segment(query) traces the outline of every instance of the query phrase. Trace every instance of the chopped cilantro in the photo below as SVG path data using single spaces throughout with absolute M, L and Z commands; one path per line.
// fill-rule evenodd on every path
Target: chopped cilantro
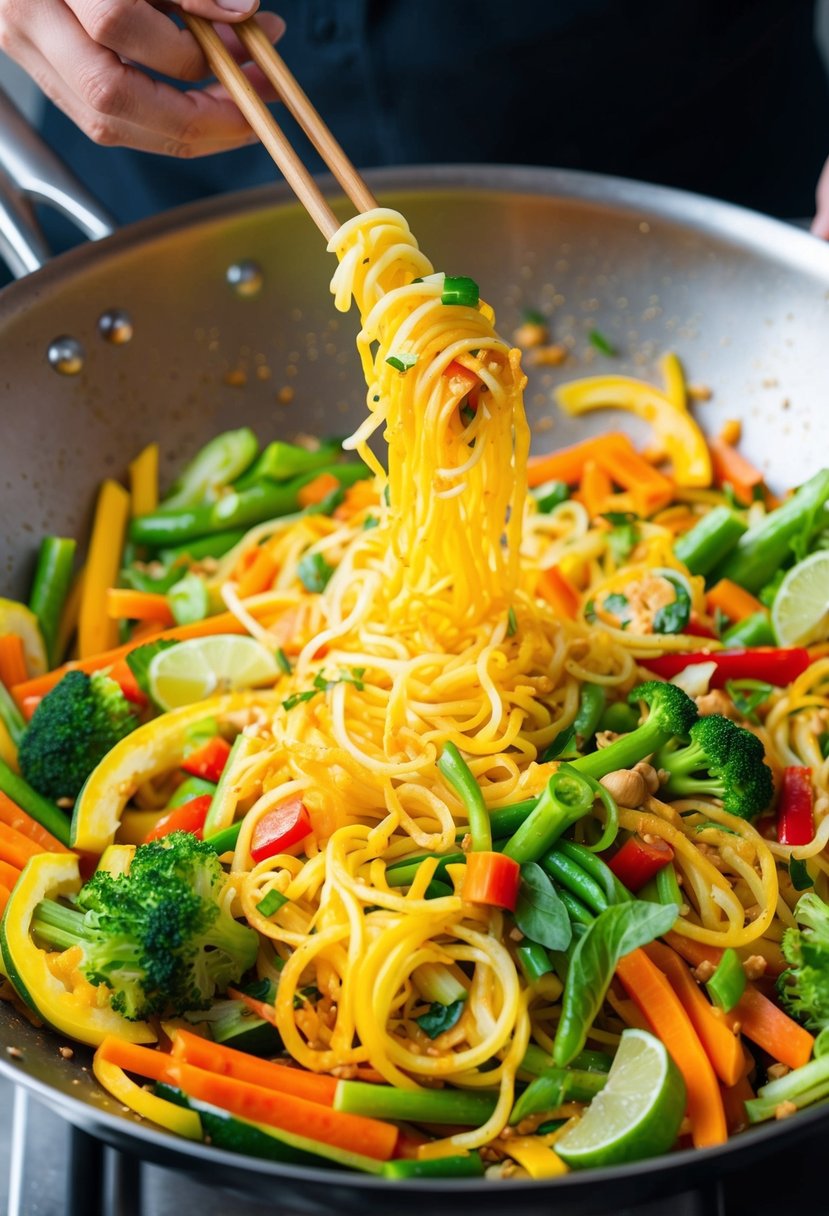
M 327 585 L 334 569 L 319 552 L 305 554 L 300 558 L 297 569 L 298 576 L 306 590 L 312 593 L 321 593 Z
M 588 340 L 593 347 L 600 353 L 606 356 L 611 357 L 618 355 L 617 349 L 602 332 L 594 328 L 588 334 Z
M 514 607 L 510 606 L 508 610 L 507 619 L 507 636 L 511 637 L 516 634 L 518 626 L 517 619 Z

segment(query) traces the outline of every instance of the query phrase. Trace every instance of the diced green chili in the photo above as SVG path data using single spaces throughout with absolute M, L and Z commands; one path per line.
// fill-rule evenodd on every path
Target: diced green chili
M 474 280 L 466 276 L 445 276 L 441 296 L 441 303 L 445 305 L 456 305 L 477 308 L 479 304 L 479 286 Z
M 746 985 L 746 975 L 740 958 L 735 949 L 729 947 L 724 950 L 722 957 L 715 971 L 706 984 L 708 992 L 715 1004 L 727 1013 L 737 1005 L 743 995 Z

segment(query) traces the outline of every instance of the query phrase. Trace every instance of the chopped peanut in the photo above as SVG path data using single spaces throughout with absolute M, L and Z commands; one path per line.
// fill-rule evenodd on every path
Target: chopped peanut
M 600 783 L 611 795 L 617 803 L 625 807 L 636 808 L 642 805 L 648 794 L 647 786 L 643 775 L 633 770 L 621 769 L 610 773 L 600 779 Z

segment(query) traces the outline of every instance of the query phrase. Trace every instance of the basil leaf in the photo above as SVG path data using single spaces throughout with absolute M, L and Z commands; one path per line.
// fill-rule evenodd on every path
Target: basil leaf
M 179 643 L 172 639 L 162 639 L 144 644 L 128 652 L 125 657 L 127 664 L 141 691 L 146 695 L 150 695 L 149 688 L 148 671 L 150 664 L 157 653 Z
M 460 1018 L 464 1003 L 461 998 L 448 1005 L 444 1005 L 438 1002 L 432 1003 L 428 1012 L 415 1019 L 418 1025 L 430 1039 L 434 1039 L 446 1031 L 454 1027 Z
M 562 1013 L 554 1046 L 554 1060 L 559 1067 L 566 1066 L 583 1049 L 590 1029 L 604 1001 L 608 988 L 621 958 L 668 932 L 676 921 L 679 911 L 676 904 L 659 905 L 636 900 L 609 907 L 588 927 L 573 950 L 562 1000 Z
M 551 880 L 541 867 L 535 862 L 530 862 L 521 867 L 521 880 L 515 915 L 516 925 L 527 938 L 552 950 L 564 950 L 569 946 L 572 936 L 572 929 L 566 909 Z
M 321 593 L 325 588 L 333 573 L 333 569 L 319 552 L 303 554 L 298 563 L 297 570 L 298 576 L 306 590 L 312 593 Z
M 691 612 L 691 601 L 687 590 L 682 582 L 663 573 L 662 577 L 666 579 L 675 589 L 675 600 L 659 609 L 654 616 L 653 623 L 653 633 L 672 634 L 681 633 L 689 623 Z
M 539 758 L 539 763 L 547 763 L 552 760 L 566 755 L 569 758 L 574 758 L 578 755 L 575 745 L 575 725 L 572 724 L 559 733 L 543 752 Z
M 803 860 L 790 857 L 789 864 L 789 876 L 794 889 L 798 891 L 802 891 L 813 887 L 814 883 L 809 874 L 806 864 Z

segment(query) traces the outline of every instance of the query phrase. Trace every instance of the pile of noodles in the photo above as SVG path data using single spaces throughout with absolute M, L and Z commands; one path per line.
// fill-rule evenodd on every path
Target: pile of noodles
M 482 1146 L 502 1131 L 511 1109 L 515 1077 L 530 1040 L 550 1050 L 559 1014 L 560 981 L 551 974 L 530 989 L 522 978 L 502 913 L 461 902 L 461 872 L 449 870 L 456 892 L 426 899 L 436 860 L 425 860 L 407 892 L 389 884 L 385 868 L 398 858 L 457 849 L 467 824 L 463 807 L 435 764 L 449 740 L 462 750 L 491 810 L 540 793 L 552 769 L 538 757 L 575 716 L 583 683 L 600 683 L 621 699 L 641 676 L 635 659 L 664 649 L 693 649 L 687 637 L 661 638 L 560 618 L 537 592 L 540 571 L 554 565 L 578 570 L 582 586 L 609 587 L 617 573 L 604 536 L 577 501 L 538 515 L 526 493 L 527 432 L 519 355 L 495 334 L 491 308 L 442 304 L 443 276 L 434 274 L 399 213 L 380 209 L 345 224 L 330 244 L 340 262 L 331 287 L 341 311 L 356 301 L 363 324 L 358 343 L 367 385 L 368 418 L 350 442 L 377 475 L 363 507 L 344 521 L 320 515 L 262 525 L 226 559 L 217 575 L 227 606 L 271 648 L 295 640 L 293 670 L 278 685 L 278 709 L 247 727 L 226 794 L 225 821 L 243 815 L 229 886 L 236 907 L 261 934 L 259 973 L 277 980 L 276 1020 L 287 1051 L 301 1066 L 348 1075 L 364 1064 L 402 1089 L 439 1083 L 500 1088 L 500 1101 L 486 1126 L 450 1137 L 456 1147 Z M 675 929 L 698 942 L 736 948 L 773 960 L 795 896 L 785 874 L 790 850 L 773 844 L 711 800 L 666 804 L 651 798 L 642 809 L 620 809 L 622 828 L 661 836 L 673 846 L 685 904 Z M 813 763 L 825 788 L 829 763 L 816 755 L 805 711 L 829 713 L 828 659 L 778 696 L 762 733 L 768 750 L 783 763 Z M 252 832 L 263 814 L 299 794 L 315 825 L 302 857 L 280 855 L 254 865 L 249 852 Z M 428 964 L 441 964 L 468 992 L 458 1023 L 431 1041 L 414 1020 L 426 1008 L 417 977 Z M 658 566 L 682 569 L 671 553 L 677 513 L 705 509 L 685 502 L 645 525 L 624 577 Z M 267 542 L 280 569 L 272 590 L 242 603 L 227 576 L 246 549 Z M 335 571 L 320 595 L 299 590 L 298 562 L 317 553 Z M 610 1009 L 597 1018 L 590 1042 L 615 1044 L 621 1024 Z M 793 851 L 829 871 L 822 854 L 829 832 L 827 816 L 813 844 Z M 456 366 L 473 371 L 483 385 L 474 410 L 458 410 L 470 384 Z M 289 900 L 267 918 L 256 905 L 274 887 Z M 377 431 L 388 444 L 387 472 L 367 444 Z M 387 361 L 391 356 L 411 365 L 403 372 Z M 689 581 L 695 606 L 703 589 Z

